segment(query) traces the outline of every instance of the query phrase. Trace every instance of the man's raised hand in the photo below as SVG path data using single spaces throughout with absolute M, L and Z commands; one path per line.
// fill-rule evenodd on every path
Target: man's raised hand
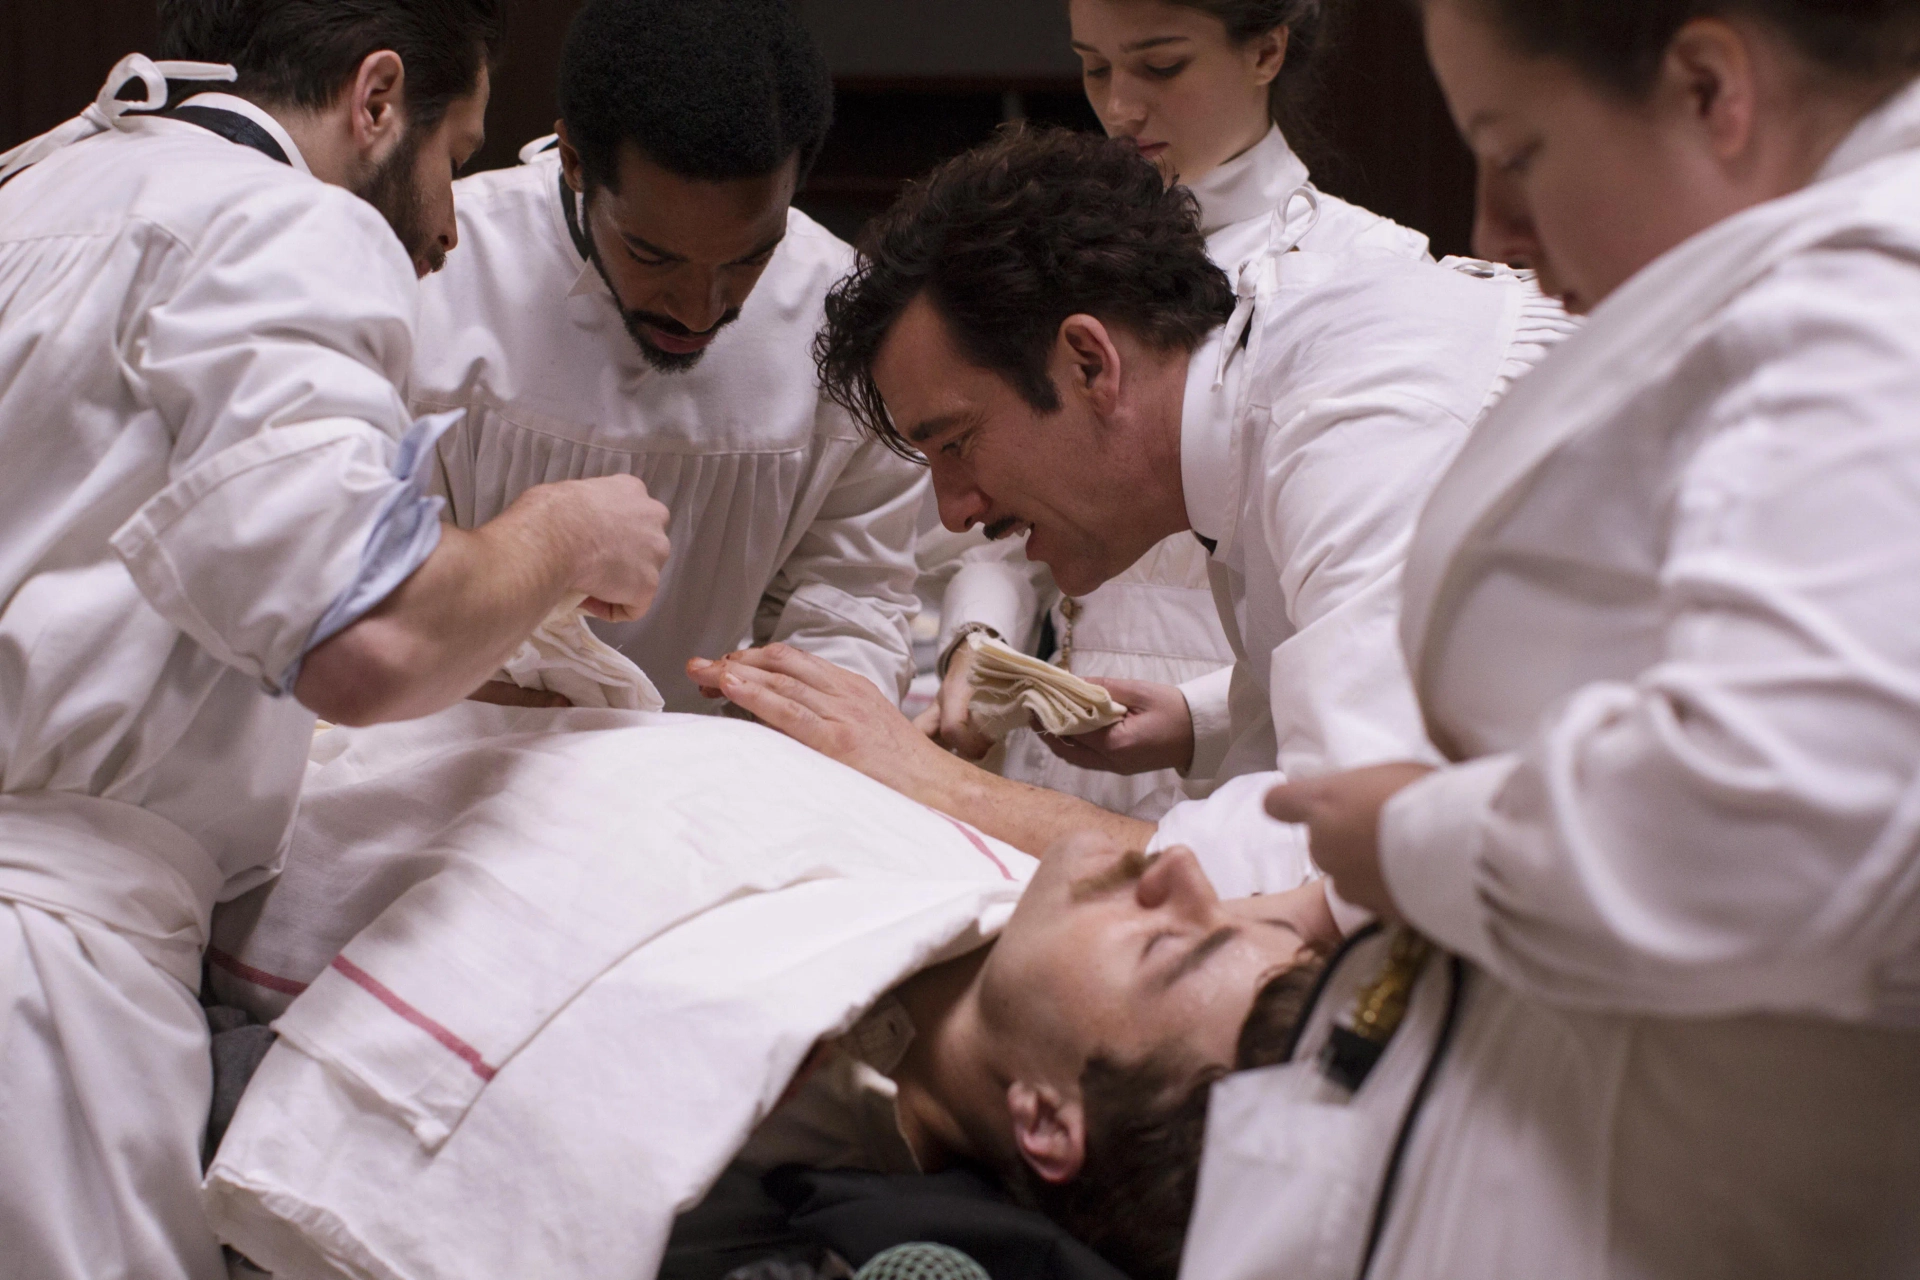
M 926 736 L 963 759 L 976 762 L 982 760 L 992 749 L 996 742 L 974 728 L 971 718 L 971 703 L 973 692 L 971 674 L 977 661 L 977 650 L 962 642 L 954 648 L 936 700 L 914 723 Z

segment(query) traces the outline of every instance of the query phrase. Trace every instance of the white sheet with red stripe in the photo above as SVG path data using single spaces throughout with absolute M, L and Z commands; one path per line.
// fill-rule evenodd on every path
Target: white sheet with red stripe
M 812 1043 L 849 1025 L 874 998 L 919 967 L 978 945 L 1004 922 L 1033 862 L 759 727 L 705 717 L 517 710 L 469 704 L 422 723 L 352 733 L 321 745 L 282 883 L 222 922 L 227 984 L 246 972 L 287 989 L 312 983 L 276 1023 L 283 1037 L 256 1079 L 209 1176 L 215 1215 L 224 1233 L 287 1276 L 649 1275 L 675 1211 L 698 1196 L 777 1098 Z M 336 958 L 329 940 L 374 914 Z

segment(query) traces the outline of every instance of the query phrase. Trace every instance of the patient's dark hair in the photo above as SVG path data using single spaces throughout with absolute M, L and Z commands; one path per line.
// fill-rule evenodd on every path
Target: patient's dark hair
M 1640 98 L 1651 88 L 1667 49 L 1684 24 L 1703 17 L 1744 17 L 1768 23 L 1788 38 L 1807 59 L 1843 80 L 1873 84 L 1889 82 L 1920 72 L 1920 0 L 1471 0 L 1472 5 L 1492 19 L 1516 50 L 1568 61 L 1591 79 L 1630 98 Z
M 404 99 L 409 128 L 430 131 L 438 126 L 452 102 L 471 94 L 502 38 L 499 0 L 158 0 L 159 58 L 233 64 L 239 74 L 233 90 L 263 104 L 320 110 L 337 100 L 370 54 L 388 49 L 400 55 L 405 71 Z M 186 91 L 202 92 L 209 86 L 194 82 Z
M 1022 1163 L 1013 1170 L 1009 1188 L 1022 1203 L 1041 1211 L 1105 1257 L 1133 1280 L 1176 1280 L 1195 1197 L 1211 1087 L 1228 1072 L 1215 1065 L 1195 1076 L 1190 1053 L 1172 1044 L 1133 1064 L 1098 1056 L 1088 1063 L 1081 1080 L 1087 1146 L 1080 1175 L 1065 1184 L 1046 1183 Z M 1257 995 L 1239 1036 L 1234 1070 L 1248 1070 L 1285 1061 L 1298 1022 L 1325 964 L 1313 960 L 1271 979 Z
M 926 295 L 968 362 L 1003 377 L 1029 405 L 1044 414 L 1061 407 L 1047 369 L 1060 326 L 1072 314 L 1090 314 L 1162 350 L 1191 351 L 1231 315 L 1235 296 L 1223 272 L 1208 259 L 1193 197 L 1183 188 L 1170 188 L 1131 142 L 1060 130 L 1014 126 L 984 145 L 943 164 L 867 227 L 855 271 L 830 292 L 815 354 L 826 393 L 872 433 L 904 456 L 917 456 L 892 421 L 871 373 L 880 349 L 910 302 Z
M 563 50 L 558 92 L 560 113 L 583 164 L 588 189 L 616 186 L 618 146 L 630 141 L 651 160 L 680 177 L 709 181 L 763 177 L 795 157 L 803 180 L 822 147 L 832 121 L 833 88 L 828 67 L 807 26 L 787 0 L 591 0 L 572 21 Z

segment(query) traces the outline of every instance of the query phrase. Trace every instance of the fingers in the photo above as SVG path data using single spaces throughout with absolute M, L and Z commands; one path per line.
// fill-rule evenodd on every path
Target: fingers
M 790 679 L 727 660 L 718 663 L 695 658 L 688 664 L 689 674 L 702 687 L 742 708 L 770 727 L 808 744 L 821 722 L 821 715 L 794 696 L 803 688 Z
M 830 711 L 838 690 L 826 687 L 829 672 L 845 673 L 833 664 L 790 650 L 778 656 L 770 650 L 752 650 L 731 655 L 717 663 L 700 658 L 688 661 L 688 676 L 704 689 L 711 689 L 765 720 L 759 705 L 741 698 L 742 691 L 757 699 L 775 699 L 805 710 L 818 719 L 834 719 Z M 788 673 L 774 664 L 796 666 L 809 678 Z M 792 662 L 788 659 L 806 659 L 802 662 Z
M 1152 705 L 1156 700 L 1154 695 L 1164 687 L 1154 683 L 1106 677 L 1086 677 L 1090 682 L 1107 690 L 1117 702 L 1131 710 Z
M 928 707 L 912 720 L 916 729 L 931 740 L 939 741 L 941 729 L 941 710 L 937 702 Z
M 1065 738 L 1039 731 L 1038 736 L 1051 752 L 1067 763 L 1086 770 L 1104 772 L 1111 771 L 1106 757 L 1101 753 L 1091 749 L 1075 738 Z M 1095 737 L 1097 734 L 1082 737 Z
M 1309 789 L 1312 784 L 1281 784 L 1271 789 L 1266 795 L 1265 808 L 1269 816 L 1279 821 L 1294 823 L 1305 823 L 1311 821 L 1312 807 Z

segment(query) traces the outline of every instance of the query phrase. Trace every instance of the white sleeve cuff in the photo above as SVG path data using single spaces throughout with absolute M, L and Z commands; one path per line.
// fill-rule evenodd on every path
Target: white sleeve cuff
M 1228 666 L 1186 682 L 1179 687 L 1188 705 L 1193 725 L 1194 753 L 1192 764 L 1182 776 L 1191 779 L 1210 779 L 1218 775 L 1232 742 L 1230 705 L 1233 667 Z
M 1045 606 L 1035 585 L 1031 569 L 1024 563 L 1018 565 L 1001 559 L 979 559 L 963 564 L 949 585 L 943 601 L 940 653 L 949 650 L 959 629 L 972 622 L 988 626 L 1008 644 L 1024 652 L 1031 652 Z
M 1517 757 L 1501 754 L 1446 768 L 1398 792 L 1381 813 L 1379 836 L 1381 870 L 1399 912 L 1432 940 L 1488 968 L 1499 971 L 1489 929 L 1489 917 L 1479 891 L 1480 860 L 1493 801 L 1519 764 Z
M 367 423 L 350 419 L 324 419 L 262 431 L 200 462 L 146 503 L 109 541 L 155 610 L 223 663 L 252 676 L 277 692 L 310 647 L 321 619 L 351 609 L 355 586 L 391 562 L 383 555 L 368 565 L 369 540 L 390 512 L 408 517 L 390 526 L 401 559 L 438 539 L 437 506 L 424 514 L 410 506 L 412 485 L 394 473 L 395 441 Z

